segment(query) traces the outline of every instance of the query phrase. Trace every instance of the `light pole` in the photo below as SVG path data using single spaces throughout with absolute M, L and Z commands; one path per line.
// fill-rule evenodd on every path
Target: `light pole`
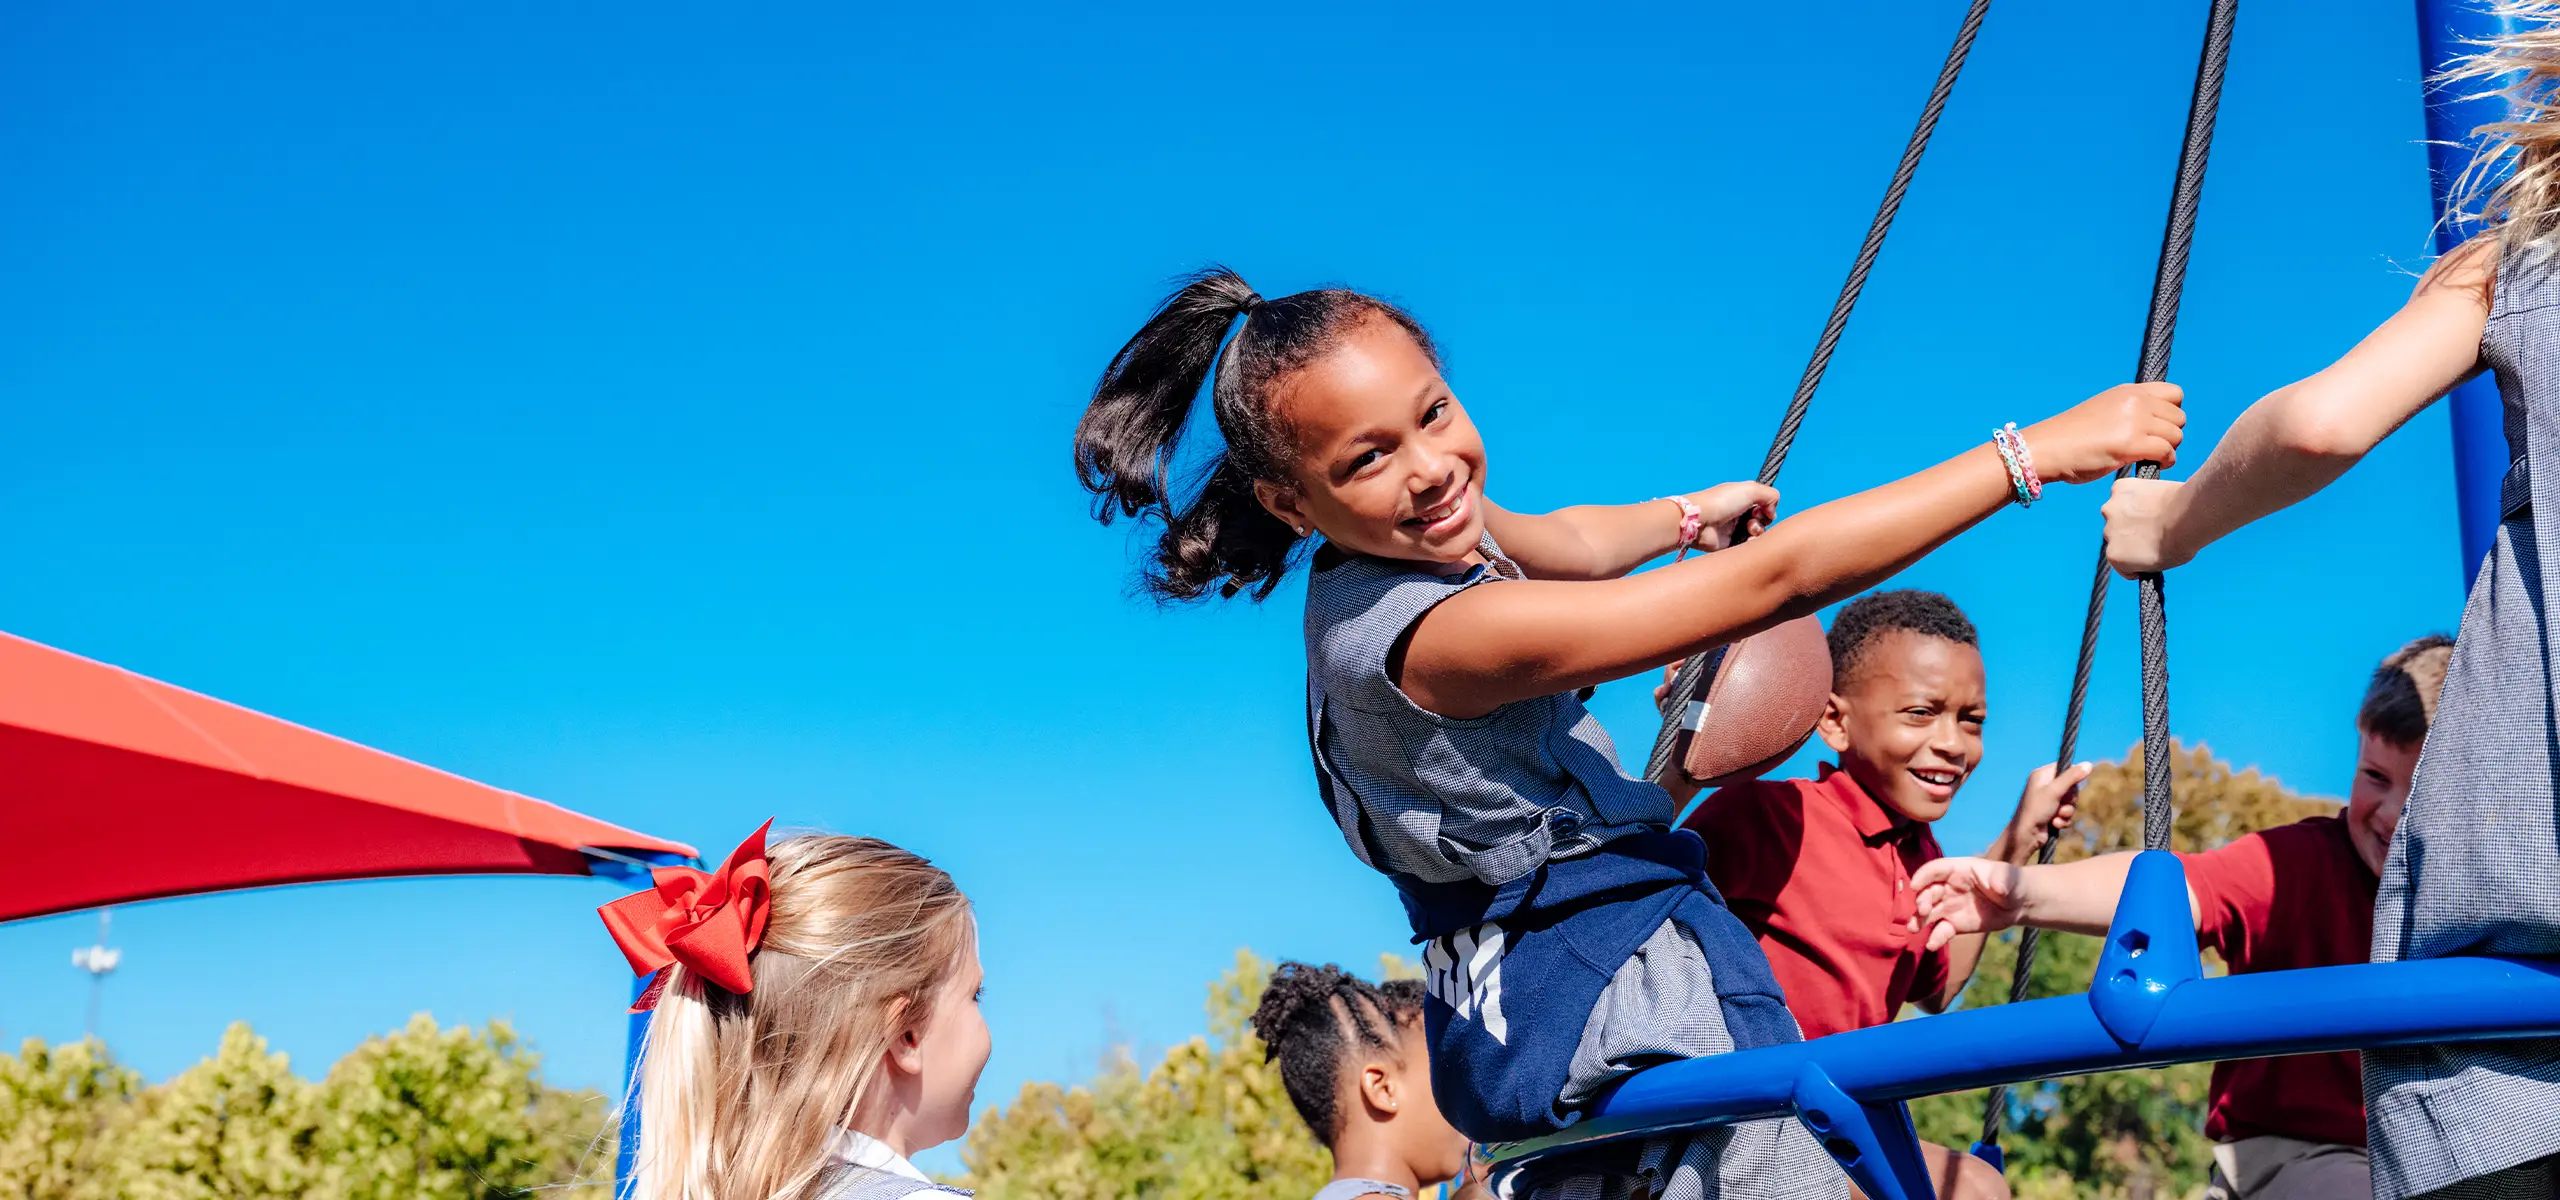
M 74 967 L 90 973 L 92 983 L 87 1013 L 86 1036 L 95 1039 L 99 1025 L 103 984 L 106 976 L 114 971 L 120 963 L 121 951 L 106 944 L 110 934 L 112 908 L 101 908 L 99 912 L 99 927 L 96 945 L 74 949 L 71 956 Z

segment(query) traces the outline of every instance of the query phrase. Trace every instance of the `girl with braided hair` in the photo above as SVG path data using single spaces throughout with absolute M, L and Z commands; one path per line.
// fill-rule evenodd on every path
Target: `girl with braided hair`
M 1411 1200 L 1425 1188 L 1461 1177 L 1467 1165 L 1468 1142 L 1441 1114 L 1432 1095 L 1422 1020 L 1423 989 L 1417 980 L 1372 984 L 1333 967 L 1285 961 L 1273 972 L 1251 1021 L 1296 1110 L 1335 1161 L 1334 1175 L 1312 1200 Z

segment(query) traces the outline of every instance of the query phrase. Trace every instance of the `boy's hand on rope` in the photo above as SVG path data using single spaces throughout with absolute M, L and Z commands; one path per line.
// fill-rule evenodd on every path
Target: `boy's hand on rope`
M 1692 544 L 1698 550 L 1710 552 L 1727 548 L 1743 539 L 1738 532 L 1757 537 L 1775 516 L 1780 494 L 1775 488 L 1750 481 L 1723 484 L 1690 494 L 1686 497 L 1698 507 L 1702 523 L 1700 535 Z
M 1916 909 L 1907 927 L 1914 932 L 1927 931 L 1926 950 L 1941 950 L 1958 935 L 1994 932 L 2017 924 L 2023 912 L 2023 869 L 2016 865 L 1979 858 L 1950 857 L 1925 862 L 1913 875 Z
M 2118 480 L 2102 510 L 2105 521 L 2105 552 L 2111 566 L 2126 577 L 2162 572 L 2183 564 L 2193 557 L 2193 551 L 2174 546 L 2168 533 L 2183 497 L 2183 482 L 2129 478 Z
M 2120 384 L 2024 431 L 2023 436 L 2038 474 L 2048 481 L 2083 483 L 2107 476 L 2125 465 L 2152 460 L 2166 467 L 2174 463 L 2186 418 L 2182 406 L 2182 389 L 2172 383 Z
M 2009 831 L 2012 853 L 2030 858 L 2055 832 L 2069 827 L 2076 816 L 2077 789 L 2093 772 L 2093 764 L 2084 760 L 2058 773 L 2054 764 L 2046 763 L 2036 768 L 2024 786 Z

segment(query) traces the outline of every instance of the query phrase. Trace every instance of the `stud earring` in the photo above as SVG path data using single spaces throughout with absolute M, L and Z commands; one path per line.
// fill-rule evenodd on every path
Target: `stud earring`
M 1294 531 L 1298 536 L 1303 537 L 1307 535 L 1307 529 L 1303 526 L 1292 525 Z

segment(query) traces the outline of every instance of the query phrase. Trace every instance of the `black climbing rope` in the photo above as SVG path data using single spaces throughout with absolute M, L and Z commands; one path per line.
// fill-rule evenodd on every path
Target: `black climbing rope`
M 2158 382 L 2166 377 L 2184 281 L 2236 16 L 2237 0 L 2213 0 L 2202 48 L 2136 376 L 2137 382 Z M 2157 573 L 2138 579 L 2143 705 L 2144 794 L 2142 807 L 2145 849 L 2168 850 L 2174 816 L 2171 792 L 2164 591 Z M 2055 770 L 2066 769 L 2072 761 L 2108 584 L 2108 567 L 2102 546 L 2088 607 Z M 2037 930 L 2023 931 L 2009 998 L 2012 1003 L 2025 997 L 2037 944 Z M 1990 1090 L 1981 1141 L 1995 1146 L 2004 1125 L 2007 1085 Z M 2048 835 L 2038 853 L 2038 863 L 2050 863 L 2059 839 Z M 2140 478 L 2157 478 L 2158 463 L 2142 462 L 2133 469 Z
M 1972 0 L 1914 129 L 1760 469 L 1758 482 L 1773 487 L 1922 157 L 1987 13 L 1990 0 Z M 1717 650 L 1685 658 L 1664 696 L 1662 725 L 1648 760 L 1646 778 L 1659 782 L 1667 777 L 1688 699 L 1722 656 Z

